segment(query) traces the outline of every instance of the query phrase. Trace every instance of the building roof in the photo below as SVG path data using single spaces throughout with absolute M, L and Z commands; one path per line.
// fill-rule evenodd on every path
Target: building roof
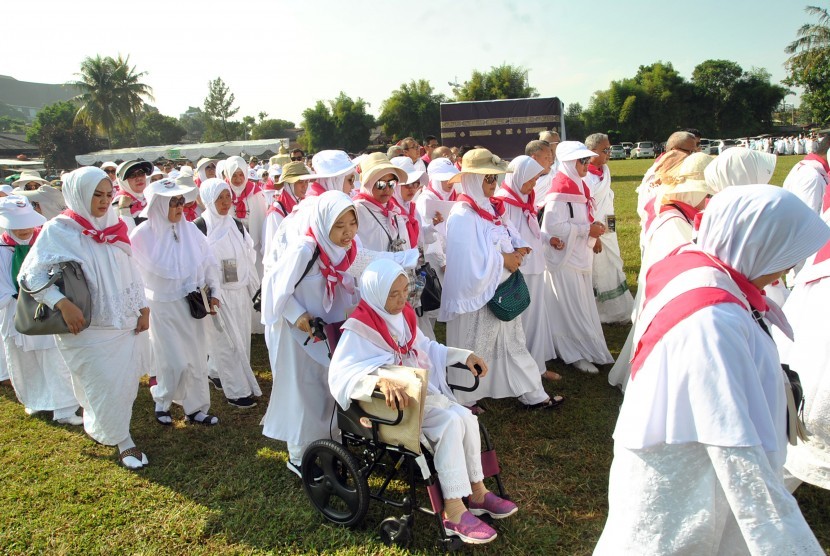
M 38 152 L 38 146 L 26 142 L 22 140 L 25 136 L 10 133 L 0 132 L 0 153 L 9 154 L 29 154 Z

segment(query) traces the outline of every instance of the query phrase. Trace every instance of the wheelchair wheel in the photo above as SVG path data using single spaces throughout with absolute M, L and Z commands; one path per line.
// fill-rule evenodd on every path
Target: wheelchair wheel
M 397 518 L 391 517 L 382 521 L 380 527 L 380 534 L 382 542 L 387 546 L 395 546 L 403 548 L 407 548 L 410 544 L 412 540 L 412 535 L 411 528 L 406 518 Z
M 305 493 L 316 509 L 328 520 L 341 526 L 352 527 L 360 523 L 367 513 L 370 500 L 368 482 L 361 476 L 356 458 L 340 444 L 327 439 L 322 439 L 311 443 L 304 454 L 301 468 Z

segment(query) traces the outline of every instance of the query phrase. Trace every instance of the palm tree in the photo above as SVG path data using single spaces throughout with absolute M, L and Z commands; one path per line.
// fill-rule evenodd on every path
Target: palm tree
M 814 6 L 809 6 L 804 9 L 811 16 L 817 17 L 818 22 L 804 25 L 797 31 L 797 39 L 786 47 L 785 52 L 791 55 L 785 63 L 788 73 L 784 83 L 805 88 L 802 97 L 802 109 L 806 109 L 812 121 L 821 122 L 830 121 L 830 91 L 827 86 L 827 76 L 830 71 L 830 14 L 827 9 Z
M 137 134 L 137 117 L 145 103 L 145 98 L 150 101 L 154 101 L 151 87 L 139 81 L 148 74 L 144 72 L 136 72 L 135 66 L 129 67 L 129 55 L 125 58 L 120 55 L 114 60 L 115 96 L 123 123 L 129 122 L 132 129 L 136 146 L 140 146 Z
M 815 6 L 807 6 L 805 9 L 808 15 L 818 17 L 818 24 L 805 24 L 798 29 L 797 36 L 798 38 L 785 48 L 785 53 L 793 55 L 790 59 L 806 54 L 815 54 L 830 49 L 830 14 L 826 8 L 822 8 Z
M 112 58 L 97 55 L 93 58 L 88 57 L 81 63 L 81 71 L 75 74 L 79 79 L 68 84 L 81 91 L 76 99 L 80 104 L 75 119 L 88 125 L 92 128 L 103 132 L 107 137 L 109 148 L 112 148 L 112 133 L 118 123 L 120 114 L 117 106 L 115 92 L 115 80 Z

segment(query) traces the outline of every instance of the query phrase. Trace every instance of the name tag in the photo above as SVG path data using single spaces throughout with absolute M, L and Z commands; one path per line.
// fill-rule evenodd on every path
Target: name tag
M 616 232 L 616 220 L 615 215 L 607 215 L 606 217 L 606 221 L 607 229 L 612 232 Z
M 223 279 L 223 283 L 230 283 L 238 281 L 237 264 L 236 259 L 225 259 L 221 261 L 222 265 Z

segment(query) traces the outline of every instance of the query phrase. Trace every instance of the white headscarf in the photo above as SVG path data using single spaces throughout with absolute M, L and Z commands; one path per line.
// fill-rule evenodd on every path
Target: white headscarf
M 461 185 L 463 193 L 473 199 L 479 208 L 496 216 L 488 197 L 483 193 L 483 187 L 484 175 L 472 173 L 461 173 Z
M 698 234 L 697 244 L 702 251 L 710 253 L 751 280 L 772 273 L 786 270 L 820 249 L 830 238 L 830 228 L 810 208 L 794 195 L 778 187 L 762 184 L 728 189 L 712 198 L 704 214 Z
M 196 188 L 177 185 L 169 179 L 161 179 L 149 185 L 146 190 L 149 205 L 140 213 L 148 219 L 134 229 L 130 236 L 136 260 L 146 273 L 155 275 L 167 280 L 181 281 L 188 291 L 192 291 L 204 285 L 204 262 L 208 255 L 206 239 L 193 224 L 183 218 L 178 222 L 174 223 L 169 220 L 169 200 L 177 195 L 184 195 L 186 203 L 194 201 L 197 195 Z M 148 288 L 153 289 L 153 284 L 147 283 Z
M 402 344 L 409 340 L 409 332 L 404 319 L 403 313 L 392 315 L 386 311 L 385 306 L 393 283 L 400 276 L 406 276 L 405 272 L 401 266 L 392 260 L 388 259 L 377 259 L 368 265 L 362 274 L 360 280 L 360 289 L 361 297 L 384 321 L 387 325 L 391 334 Z
M 237 170 L 241 170 L 245 176 L 245 180 L 241 186 L 235 186 L 231 185 L 232 190 L 239 194 L 246 187 L 248 179 L 248 165 L 242 157 L 238 156 L 232 156 L 224 161 L 223 171 L 225 175 L 228 184 L 232 184 L 231 178 Z M 216 177 L 220 177 L 218 173 Z
M 225 237 L 230 232 L 235 230 L 236 226 L 230 214 L 222 216 L 216 210 L 215 203 L 222 191 L 227 190 L 230 194 L 230 185 L 226 182 L 218 178 L 210 178 L 201 183 L 199 190 L 199 196 L 206 209 L 201 216 L 206 222 L 207 235 L 208 243 L 212 245 Z
M 354 174 L 354 170 L 340 175 L 328 177 L 322 177 L 315 180 L 318 183 L 327 191 L 343 191 L 343 186 L 346 178 Z
M 714 161 L 705 168 L 704 173 L 707 184 L 717 193 L 730 186 L 756 184 L 768 184 L 774 171 L 777 159 L 775 155 L 759 151 L 755 151 L 744 148 L 736 147 L 728 150 L 716 157 Z
M 104 216 L 96 218 L 92 216 L 90 211 L 94 194 L 99 183 L 104 179 L 109 179 L 104 171 L 92 166 L 80 168 L 64 175 L 62 191 L 67 207 L 91 223 L 96 229 L 101 230 L 117 224 L 119 218 L 114 209 L 110 206 Z
M 544 169 L 536 160 L 524 154 L 513 159 L 507 167 L 513 171 L 507 173 L 504 181 L 505 185 L 512 190 L 525 202 L 528 200 L 528 195 L 521 192 L 521 189 L 524 184 L 541 174 Z
M 346 255 L 347 250 L 333 243 L 329 238 L 329 234 L 339 216 L 347 210 L 352 209 L 357 220 L 357 210 L 349 196 L 341 191 L 328 191 L 318 197 L 314 212 L 311 216 L 309 226 L 314 233 L 318 243 L 333 265 L 339 264 Z

